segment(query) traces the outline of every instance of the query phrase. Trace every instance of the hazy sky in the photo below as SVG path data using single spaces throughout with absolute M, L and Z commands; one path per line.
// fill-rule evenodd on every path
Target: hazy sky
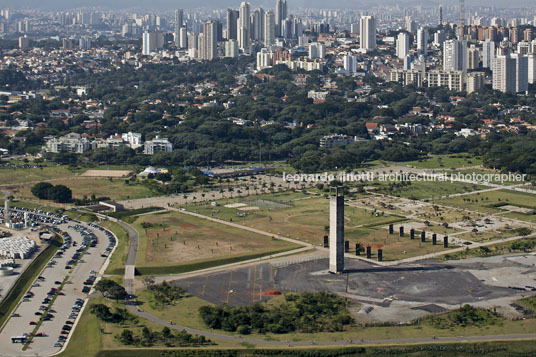
M 23 7 L 30 8 L 53 9 L 69 9 L 83 7 L 102 7 L 118 9 L 131 8 L 142 8 L 161 9 L 207 7 L 221 8 L 230 7 L 238 7 L 241 1 L 239 0 L 198 0 L 194 1 L 176 0 L 61 0 L 0 0 L 0 7 L 4 7 L 19 8 Z M 369 5 L 386 4 L 392 5 L 397 4 L 408 6 L 414 6 L 420 4 L 433 6 L 457 3 L 459 0 L 332 0 L 328 2 L 324 0 L 287 0 L 290 8 L 295 7 L 340 8 L 349 8 L 354 9 L 365 8 Z M 479 5 L 489 5 L 503 7 L 507 7 L 536 6 L 534 0 L 511 0 L 507 1 L 501 0 L 465 0 L 466 6 Z M 248 0 L 253 7 L 261 6 L 266 8 L 271 7 L 275 4 L 275 0 Z

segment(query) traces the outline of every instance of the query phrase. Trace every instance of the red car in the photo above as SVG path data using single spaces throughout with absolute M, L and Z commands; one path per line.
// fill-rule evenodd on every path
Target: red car
M 37 325 L 37 322 L 33 321 L 32 321 L 28 324 L 31 325 Z
M 63 296 L 66 294 L 60 291 L 58 294 L 59 295 Z
M 40 333 L 35 334 L 35 337 L 46 337 L 48 336 L 44 333 L 42 332 L 38 332 Z
M 67 334 L 65 335 L 69 334 L 69 331 L 62 330 L 61 333 L 62 334 Z

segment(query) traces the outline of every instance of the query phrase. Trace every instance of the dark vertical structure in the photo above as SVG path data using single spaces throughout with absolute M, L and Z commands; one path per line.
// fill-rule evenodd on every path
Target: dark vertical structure
M 231 9 L 228 9 L 227 12 L 226 24 L 227 28 L 227 39 L 231 39 L 238 40 L 237 23 L 239 16 L 239 11 Z

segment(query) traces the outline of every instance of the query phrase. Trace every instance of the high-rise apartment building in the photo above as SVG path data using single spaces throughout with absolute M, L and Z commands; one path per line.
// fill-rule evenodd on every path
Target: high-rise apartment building
M 463 40 L 449 40 L 444 42 L 443 47 L 443 71 L 467 71 L 467 42 Z
M 399 59 L 404 59 L 409 53 L 409 34 L 405 33 L 406 32 L 401 32 L 400 34 L 399 32 L 396 42 L 396 54 Z
M 231 39 L 229 39 L 229 40 L 225 42 L 225 57 L 236 58 L 237 58 L 239 53 L 237 40 Z
M 206 60 L 212 60 L 217 58 L 217 34 L 218 22 L 213 20 L 205 22 L 204 26 L 203 37 L 203 44 L 204 49 L 202 58 Z
M 477 69 L 480 67 L 480 53 L 478 49 L 473 45 L 471 45 L 467 52 L 467 68 L 472 70 Z
M 240 49 L 245 50 L 249 50 L 251 32 L 250 34 L 250 3 L 246 2 L 242 2 L 240 6 L 238 24 L 238 41 Z
M 282 26 L 283 20 L 287 19 L 287 1 L 285 0 L 278 0 L 276 1 L 275 14 L 275 20 L 276 36 L 281 36 L 282 34 Z
M 174 36 L 174 40 L 177 47 L 180 47 L 180 30 L 183 26 L 183 10 L 181 9 L 176 9 L 175 12 L 175 17 Z
M 360 48 L 364 51 L 370 51 L 376 49 L 376 19 L 372 16 L 362 16 L 360 23 Z
M 485 68 L 491 68 L 492 66 L 492 62 L 496 55 L 495 50 L 495 42 L 488 39 L 482 42 L 482 67 Z
M 273 11 L 269 10 L 265 13 L 264 27 L 265 25 L 264 34 L 264 42 L 265 46 L 269 46 L 273 44 L 275 41 L 275 33 L 276 29 L 275 18 Z
M 417 47 L 418 53 L 423 55 L 426 56 L 427 54 L 427 45 L 428 47 L 429 36 L 428 29 L 422 27 L 417 30 L 416 37 Z
M 153 52 L 163 47 L 164 39 L 163 33 L 156 31 L 149 32 L 148 30 L 143 33 L 142 44 L 142 55 L 149 55 Z
M 226 29 L 226 38 L 229 39 L 233 39 L 237 40 L 238 38 L 238 32 L 237 27 L 238 25 L 239 11 L 231 9 L 227 10 L 226 24 L 227 28 Z

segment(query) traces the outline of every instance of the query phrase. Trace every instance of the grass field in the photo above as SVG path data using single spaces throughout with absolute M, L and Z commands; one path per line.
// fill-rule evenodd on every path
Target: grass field
M 441 169 L 460 168 L 472 166 L 478 166 L 483 164 L 482 159 L 478 157 L 469 157 L 471 156 L 458 157 L 454 155 L 449 156 L 441 155 L 433 156 L 422 160 L 405 162 L 403 163 L 406 165 L 412 167 L 428 169 Z
M 52 182 L 55 185 L 64 185 L 68 187 L 72 190 L 74 198 L 83 198 L 84 195 L 89 197 L 93 194 L 97 197 L 108 197 L 114 200 L 123 200 L 131 198 L 141 198 L 151 196 L 151 190 L 145 186 L 140 184 L 126 184 L 124 179 L 112 179 L 85 177 L 77 177 L 56 180 Z M 15 198 L 35 199 L 30 190 L 34 184 L 26 184 L 18 188 L 13 188 Z
M 189 205 L 187 209 L 204 215 L 238 223 L 250 227 L 317 245 L 323 245 L 323 236 L 328 234 L 329 222 L 329 200 L 321 196 L 308 195 L 300 193 L 293 193 L 290 200 L 281 200 L 282 194 L 263 195 L 261 199 L 273 203 L 270 205 L 265 202 L 257 210 L 240 210 L 257 204 L 259 197 L 238 198 L 218 201 L 219 206 L 215 207 L 205 204 Z M 374 211 L 375 206 L 365 205 L 363 200 L 347 202 L 345 209 L 345 237 L 350 243 L 351 252 L 355 251 L 355 243 L 359 242 L 363 245 L 370 245 L 373 249 L 373 259 L 376 259 L 377 248 L 382 248 L 384 261 L 395 260 L 442 251 L 442 245 L 432 245 L 429 241 L 422 243 L 418 240 L 410 240 L 408 236 L 399 239 L 397 235 L 388 236 L 387 225 L 392 224 L 402 224 L 409 221 L 403 215 L 389 214 L 389 210 L 383 209 Z M 444 227 L 437 223 L 433 224 L 425 230 L 438 234 L 440 239 L 445 234 L 452 234 L 458 230 Z M 442 209 L 434 215 L 443 215 L 449 218 L 450 210 Z M 432 215 L 432 207 L 424 205 L 421 211 Z M 354 202 L 367 208 L 351 206 Z M 280 207 L 269 209 L 278 202 Z M 435 220 L 439 222 L 441 217 L 434 216 Z M 451 213 L 457 217 L 463 215 Z M 236 207 L 242 203 L 243 207 Z M 395 212 L 403 212 L 401 209 Z
M 522 184 L 528 182 L 528 181 L 505 180 L 505 181 L 496 180 L 495 174 L 496 175 L 502 174 L 498 171 L 487 169 L 468 169 L 466 170 L 462 169 L 456 171 L 456 174 L 461 174 L 466 176 L 474 174 L 477 175 L 490 175 L 491 180 L 486 181 L 493 184 L 508 185 Z M 484 176 L 481 178 L 483 179 L 486 177 Z
M 108 229 L 114 233 L 118 239 L 118 243 L 113 254 L 110 259 L 110 261 L 105 273 L 107 274 L 122 275 L 124 274 L 125 265 L 128 254 L 129 244 L 129 237 L 126 231 L 118 224 L 109 220 L 105 220 L 107 221 L 100 222 L 99 225 Z
M 62 208 L 48 205 L 39 203 L 28 202 L 24 201 L 13 200 L 12 202 L 11 200 L 11 206 L 14 207 L 24 208 L 35 209 L 39 209 L 44 211 L 49 212 L 57 213 L 61 211 L 62 213 L 63 209 Z M 0 199 L 0 204 L 4 205 L 4 200 Z
M 483 231 L 474 233 L 472 232 L 465 233 L 455 236 L 458 238 L 475 242 L 481 242 L 500 239 L 516 236 L 518 235 L 513 228 L 508 229 L 504 228 L 499 230 L 495 230 Z
M 301 193 L 283 194 L 278 193 L 270 195 L 253 196 L 246 198 L 222 200 L 218 201 L 221 206 L 215 207 L 207 205 L 197 205 L 186 208 L 204 215 L 238 223 L 253 228 L 318 245 L 323 244 L 323 236 L 328 233 L 329 219 L 329 200 L 320 196 L 305 195 Z M 349 206 L 345 206 L 345 213 L 346 229 L 351 230 L 365 225 L 370 226 L 384 225 L 405 220 L 399 216 L 386 214 L 382 215 L 374 215 L 368 210 Z M 279 208 L 270 209 L 262 206 L 255 210 L 240 210 L 245 207 L 231 208 L 225 207 L 225 205 L 240 203 L 250 207 L 254 206 L 258 200 L 263 200 L 284 205 Z
M 511 242 L 505 242 L 489 245 L 485 247 L 481 247 L 462 251 L 450 254 L 444 255 L 437 258 L 443 260 L 454 260 L 470 258 L 477 257 L 484 257 L 502 255 L 512 253 L 517 253 L 534 251 L 536 250 L 534 247 L 531 249 L 524 249 L 522 250 L 514 248 L 520 244 L 526 244 L 529 246 L 536 242 L 536 238 L 532 237 L 533 238 L 525 238 Z
M 224 356 L 229 357 L 270 356 L 285 356 L 306 357 L 313 356 L 324 357 L 377 356 L 381 357 L 390 356 L 414 356 L 425 357 L 441 355 L 445 357 L 458 356 L 471 356 L 492 355 L 496 357 L 529 356 L 536 348 L 536 341 L 495 341 L 491 342 L 440 343 L 424 344 L 397 344 L 377 346 L 339 347 L 309 346 L 292 347 L 291 352 L 288 348 L 260 347 L 254 350 L 249 347 L 241 349 L 228 349 L 219 351 L 193 352 L 189 350 L 166 350 L 146 349 L 134 351 L 130 350 L 119 350 L 103 351 L 97 355 L 101 357 L 131 357 L 136 352 L 146 357 L 158 357 L 170 355 L 177 357 L 203 356 L 210 357 Z
M 404 237 L 401 237 L 397 234 L 389 235 L 387 229 L 379 230 L 362 228 L 354 231 L 345 233 L 345 239 L 350 241 L 350 251 L 355 254 L 355 246 L 353 243 L 358 242 L 366 246 L 371 246 L 372 254 L 371 259 L 377 260 L 377 250 L 381 248 L 383 256 L 383 261 L 390 261 L 408 258 L 413 256 L 434 253 L 444 250 L 442 243 L 442 235 L 438 235 L 437 245 L 433 245 L 430 239 L 425 242 L 420 242 L 420 232 L 415 232 L 415 239 L 411 240 L 407 231 Z M 362 251 L 360 255 L 366 255 Z
M 483 186 L 472 185 L 467 183 L 444 181 L 439 181 L 435 182 L 431 181 L 414 181 L 409 185 L 401 187 L 397 187 L 392 190 L 388 190 L 388 183 L 385 182 L 378 186 L 378 191 L 390 195 L 399 197 L 408 198 L 414 200 L 432 199 L 438 197 L 468 192 L 486 188 Z
M 76 210 L 68 210 L 64 212 L 63 211 L 63 215 L 69 216 L 72 219 L 87 222 L 93 222 L 97 220 L 97 217 L 93 214 L 87 212 Z
M 461 336 L 526 333 L 536 328 L 536 319 L 529 319 L 517 321 L 512 321 L 501 318 L 494 325 L 481 326 L 453 327 L 448 329 L 435 327 L 429 322 L 425 320 L 418 324 L 407 326 L 364 326 L 357 324 L 347 326 L 343 332 L 321 333 L 256 334 L 248 335 L 248 338 L 255 338 L 269 340 L 310 341 L 326 341 L 356 339 L 378 339 L 409 338 L 439 336 L 443 337 L 452 336 Z M 152 299 L 150 291 L 144 290 L 139 292 L 138 299 L 143 302 L 144 310 L 167 321 L 172 320 L 185 326 L 202 330 L 209 330 L 200 318 L 198 312 L 199 307 L 211 304 L 196 297 L 187 297 L 180 300 L 173 305 L 157 306 Z M 234 335 L 239 335 L 235 333 L 218 330 L 219 334 Z
M 481 193 L 477 193 L 458 197 L 449 198 L 438 201 L 438 203 L 460 208 L 487 213 L 491 213 L 506 212 L 498 208 L 498 206 L 503 205 L 512 205 L 532 209 L 536 209 L 536 195 L 508 190 L 500 190 Z M 519 217 L 528 216 L 530 215 L 516 214 Z
M 75 176 L 85 171 L 85 169 L 71 171 L 68 166 L 48 166 L 50 167 L 36 168 L 16 168 L 0 167 L 0 182 L 2 185 L 7 184 L 18 184 L 28 182 L 60 179 Z
M 133 224 L 140 236 L 139 247 L 136 264 L 139 271 L 149 267 L 157 268 L 166 267 L 174 267 L 180 271 L 180 266 L 190 265 L 207 264 L 232 258 L 244 258 L 242 260 L 289 250 L 300 247 L 294 244 L 221 224 L 175 212 L 139 216 Z

